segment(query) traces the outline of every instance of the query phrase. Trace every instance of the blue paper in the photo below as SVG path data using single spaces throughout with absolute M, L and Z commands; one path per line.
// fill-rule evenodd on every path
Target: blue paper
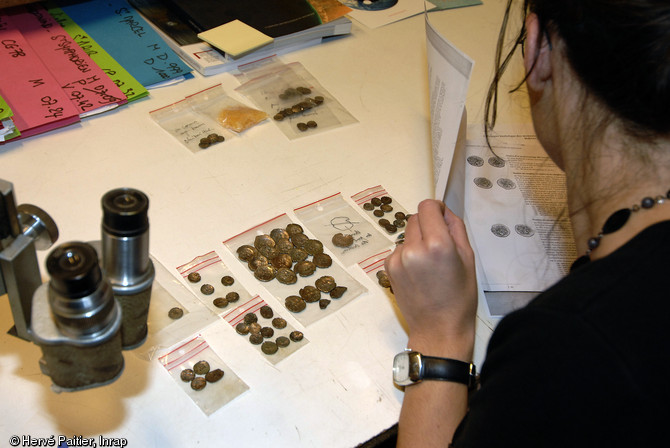
M 144 86 L 149 86 L 190 74 L 191 70 L 168 46 L 139 13 L 124 0 L 90 0 L 90 1 L 59 5 L 63 11 L 83 29 L 135 78 Z

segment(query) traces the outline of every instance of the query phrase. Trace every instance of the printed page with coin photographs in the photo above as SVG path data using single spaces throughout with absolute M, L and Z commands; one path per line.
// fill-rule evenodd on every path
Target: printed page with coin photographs
M 489 148 L 480 130 L 472 127 L 465 149 L 465 211 L 472 242 L 476 249 L 480 266 L 479 281 L 485 291 L 503 291 L 536 292 L 546 289 L 566 274 L 576 255 L 567 208 L 564 173 L 553 163 L 543 150 L 530 126 L 500 127 L 489 137 L 494 153 Z

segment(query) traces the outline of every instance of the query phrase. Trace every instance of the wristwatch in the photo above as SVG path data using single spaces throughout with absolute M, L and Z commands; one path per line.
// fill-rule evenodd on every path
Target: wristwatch
M 401 386 L 406 386 L 415 384 L 425 380 L 435 380 L 455 382 L 465 384 L 470 390 L 476 386 L 478 378 L 476 372 L 475 364 L 448 358 L 442 358 L 425 356 L 418 352 L 410 350 L 407 350 L 396 355 L 394 359 L 393 368 L 393 379 L 396 385 Z

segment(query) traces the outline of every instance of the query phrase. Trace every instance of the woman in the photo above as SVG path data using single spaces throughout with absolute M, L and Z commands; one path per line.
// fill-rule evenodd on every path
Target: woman
M 670 258 L 670 18 L 670 1 L 660 0 L 524 0 L 524 24 L 518 43 L 524 45 L 525 78 L 536 135 L 548 154 L 566 174 L 569 210 L 577 249 L 583 255 L 567 276 L 526 306 L 503 319 L 490 340 L 478 390 L 468 393 L 468 387 L 460 382 L 427 380 L 406 387 L 399 427 L 398 446 L 452 446 L 568 447 L 655 446 L 666 437 L 664 423 L 670 420 L 670 324 L 670 293 L 666 292 Z M 423 201 L 407 226 L 405 240 L 385 262 L 395 295 L 409 328 L 408 347 L 425 355 L 470 362 L 473 354 L 477 294 L 474 259 L 462 221 L 436 201 Z

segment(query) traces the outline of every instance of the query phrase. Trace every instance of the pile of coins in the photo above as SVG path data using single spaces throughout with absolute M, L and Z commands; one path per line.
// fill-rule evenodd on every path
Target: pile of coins
M 314 286 L 308 285 L 299 290 L 299 295 L 294 295 L 288 296 L 285 300 L 285 305 L 288 310 L 294 313 L 298 313 L 306 309 L 307 303 L 318 303 L 320 309 L 325 310 L 332 301 L 326 298 L 322 298 L 322 293 L 328 293 L 331 299 L 338 299 L 343 296 L 347 289 L 346 287 L 337 285 L 333 276 L 323 276 L 316 280 Z
M 207 135 L 207 137 L 200 138 L 199 146 L 200 148 L 205 149 L 214 144 L 219 143 L 225 141 L 225 138 L 221 135 L 214 133 Z
M 372 213 L 375 217 L 380 218 L 378 221 L 379 226 L 386 230 L 390 234 L 394 234 L 398 232 L 398 230 L 405 227 L 407 221 L 411 215 L 398 211 L 393 215 L 394 219 L 392 222 L 387 218 L 385 216 L 393 211 L 392 198 L 388 196 L 374 197 L 370 201 L 363 204 L 363 209 Z
M 289 117 L 293 115 L 300 114 L 322 104 L 325 100 L 323 96 L 318 95 L 313 97 L 309 97 L 298 102 L 289 107 L 282 109 L 272 117 L 277 121 L 281 121 L 285 118 Z M 298 96 L 302 96 L 311 94 L 311 89 L 302 86 L 294 88 L 288 88 L 278 95 L 280 100 L 287 100 Z
M 312 120 L 305 122 L 300 122 L 296 125 L 298 129 L 302 132 L 304 132 L 310 129 L 316 128 L 318 126 L 316 122 Z
M 224 377 L 224 371 L 220 369 L 210 370 L 210 364 L 204 360 L 200 360 L 193 367 L 193 369 L 185 369 L 181 371 L 180 376 L 181 380 L 190 384 L 191 388 L 196 391 L 202 390 L 206 387 L 207 383 L 213 383 L 218 381 Z
M 223 297 L 218 297 L 213 300 L 213 305 L 219 308 L 224 308 L 228 306 L 228 304 L 233 303 L 238 301 L 240 297 L 237 292 L 231 291 Z M 211 295 L 216 291 L 213 285 L 205 283 L 200 288 L 200 292 L 205 295 Z M 187 277 L 188 281 L 192 283 L 197 283 L 202 280 L 201 275 L 197 272 L 190 272 Z M 234 278 L 228 275 L 226 275 L 221 278 L 221 284 L 226 287 L 232 286 L 235 282 Z
M 273 340 L 275 329 L 280 330 L 284 329 L 288 326 L 286 320 L 280 317 L 274 317 L 274 312 L 270 306 L 264 304 L 259 311 L 261 316 L 265 319 L 271 319 L 271 326 L 262 326 L 256 313 L 251 312 L 246 314 L 243 319 L 235 328 L 237 333 L 243 336 L 249 335 L 249 342 L 254 345 L 260 345 L 263 353 L 267 355 L 272 355 L 278 352 L 280 348 L 285 348 L 289 346 L 291 342 L 300 342 L 304 337 L 303 333 L 296 330 L 291 332 L 288 337 L 284 336 L 280 336 Z

